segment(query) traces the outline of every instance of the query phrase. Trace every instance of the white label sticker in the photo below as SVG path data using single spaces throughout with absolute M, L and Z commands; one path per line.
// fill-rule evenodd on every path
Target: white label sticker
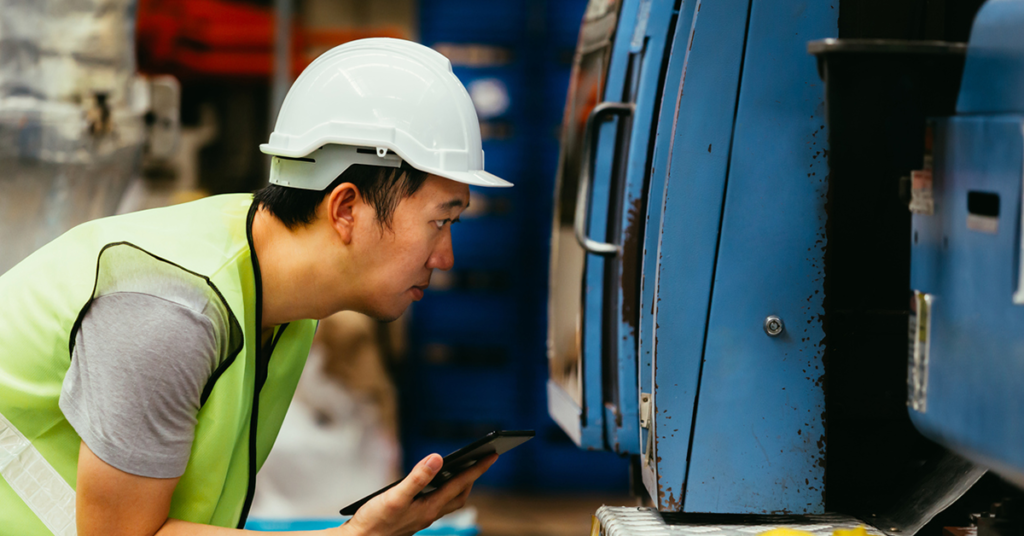
M 911 198 L 909 210 L 914 213 L 928 215 L 934 214 L 934 205 L 932 173 L 931 169 L 911 171 Z
M 998 217 L 986 216 L 968 213 L 967 218 L 966 225 L 968 229 L 973 231 L 994 234 L 998 234 Z
M 928 367 L 929 363 L 932 304 L 935 298 L 931 295 L 915 290 L 911 299 L 911 309 L 908 328 L 908 399 L 907 403 L 910 408 L 924 414 L 927 410 Z

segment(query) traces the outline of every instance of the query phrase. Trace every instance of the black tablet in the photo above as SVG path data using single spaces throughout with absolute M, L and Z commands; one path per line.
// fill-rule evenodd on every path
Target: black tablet
M 434 478 L 417 497 L 417 498 L 438 488 L 480 460 L 492 454 L 502 454 L 534 437 L 535 433 L 532 429 L 519 431 L 494 431 L 444 457 L 442 467 Z M 401 481 L 397 481 L 347 506 L 339 512 L 343 515 L 354 515 L 357 510 L 368 501 L 392 488 Z

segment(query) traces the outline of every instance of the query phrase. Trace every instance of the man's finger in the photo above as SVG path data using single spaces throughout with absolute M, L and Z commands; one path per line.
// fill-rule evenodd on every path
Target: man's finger
M 436 453 L 428 456 L 419 462 L 413 469 L 407 477 L 391 490 L 395 494 L 406 503 L 411 503 L 417 494 L 421 492 L 432 480 L 440 469 L 443 463 L 442 457 Z
M 440 517 L 446 515 L 462 508 L 465 504 L 469 496 L 472 489 L 472 484 L 471 484 L 457 496 L 442 508 L 440 512 Z
M 481 476 L 498 460 L 498 454 L 492 454 L 482 459 L 474 465 L 451 480 L 456 482 L 460 482 L 464 484 L 471 484 Z M 460 489 L 465 485 L 459 485 Z
M 429 497 L 432 503 L 440 508 L 453 500 L 483 474 L 498 458 L 498 454 L 492 454 L 487 457 L 482 459 L 468 469 L 459 474 L 435 492 L 431 493 Z

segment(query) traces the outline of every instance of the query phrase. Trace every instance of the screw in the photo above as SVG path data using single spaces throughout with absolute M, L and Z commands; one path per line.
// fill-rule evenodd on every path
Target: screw
M 772 315 L 766 318 L 763 326 L 766 334 L 773 337 L 778 336 L 784 329 L 783 321 L 778 316 Z

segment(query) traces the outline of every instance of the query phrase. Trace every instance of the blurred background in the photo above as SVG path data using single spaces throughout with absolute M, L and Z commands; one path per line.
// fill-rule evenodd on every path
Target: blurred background
M 456 268 L 435 276 L 426 297 L 395 323 L 387 325 L 347 312 L 323 322 L 297 394 L 273 452 L 259 478 L 252 517 L 275 519 L 331 517 L 344 505 L 396 479 L 429 452 L 448 453 L 494 429 L 537 429 L 537 438 L 505 456 L 479 483 L 473 500 L 485 533 L 550 534 L 586 529 L 590 513 L 603 502 L 628 504 L 629 460 L 610 453 L 580 451 L 548 416 L 545 397 L 548 259 L 559 134 L 574 49 L 586 4 L 585 0 L 263 0 L 0 0 L 0 273 L 67 229 L 88 219 L 188 201 L 214 194 L 255 191 L 266 184 L 269 161 L 257 147 L 267 139 L 289 83 L 320 53 L 353 39 L 383 36 L 417 40 L 445 54 L 472 97 L 480 119 L 488 171 L 514 182 L 515 189 L 473 191 L 472 206 L 454 230 Z

